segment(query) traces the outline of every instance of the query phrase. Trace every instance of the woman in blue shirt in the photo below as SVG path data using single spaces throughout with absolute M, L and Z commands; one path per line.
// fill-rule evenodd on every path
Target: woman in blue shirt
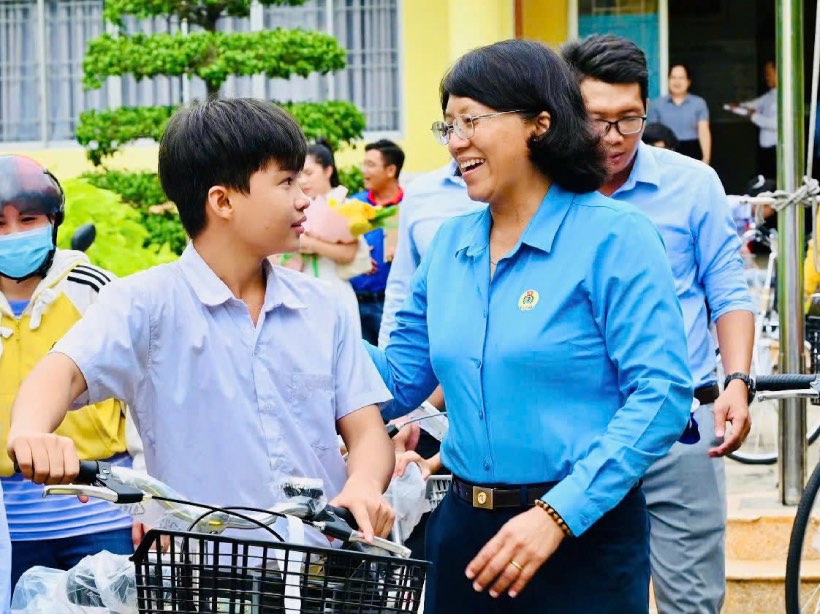
M 670 268 L 657 230 L 639 210 L 596 193 L 606 174 L 598 143 L 589 126 L 580 92 L 561 60 L 543 45 L 525 41 L 506 41 L 475 50 L 460 58 L 441 82 L 443 121 L 433 124 L 434 135 L 449 148 L 473 200 L 487 202 L 489 207 L 447 222 L 435 237 L 414 277 L 412 290 L 385 351 L 368 348 L 395 400 L 385 414 L 398 416 L 417 406 L 441 382 L 451 425 L 442 447 L 442 463 L 454 473 L 452 488 L 429 521 L 426 549 L 433 566 L 428 576 L 425 613 L 566 611 L 631 612 L 648 611 L 649 553 L 647 516 L 638 481 L 652 462 L 664 455 L 686 426 L 692 395 L 684 329 Z

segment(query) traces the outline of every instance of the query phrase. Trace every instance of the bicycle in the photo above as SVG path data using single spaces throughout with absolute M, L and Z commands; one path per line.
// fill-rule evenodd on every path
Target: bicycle
M 817 568 L 820 557 L 820 542 L 816 536 L 808 544 L 806 538 L 807 534 L 817 522 L 812 512 L 820 487 L 820 463 L 813 471 L 798 505 L 790 537 L 787 558 L 785 586 L 786 612 L 790 614 L 809 611 L 814 612 L 820 611 L 820 585 L 817 581 Z M 759 377 L 756 382 L 756 395 L 761 400 L 775 400 L 787 398 L 803 398 L 814 400 L 820 398 L 820 378 L 816 375 L 792 374 L 782 374 Z M 808 570 L 816 587 L 802 586 L 808 583 L 801 580 L 802 574 Z
M 220 507 L 187 501 L 159 480 L 100 461 L 82 461 L 80 474 L 73 484 L 44 487 L 44 496 L 65 495 L 95 497 L 122 505 L 125 511 L 153 525 L 131 558 L 137 609 L 142 614 L 161 612 L 220 612 L 264 614 L 369 614 L 418 611 L 428 562 L 409 559 L 409 549 L 378 536 L 368 544 L 348 511 L 326 504 L 320 482 L 295 478 L 282 484 L 287 500 L 268 510 L 238 506 Z M 286 542 L 273 526 L 282 519 L 286 519 L 290 538 L 306 525 L 343 542 L 345 549 Z M 257 529 L 267 532 L 266 539 L 223 535 L 226 530 Z M 85 591 L 82 606 L 93 610 L 95 596 Z

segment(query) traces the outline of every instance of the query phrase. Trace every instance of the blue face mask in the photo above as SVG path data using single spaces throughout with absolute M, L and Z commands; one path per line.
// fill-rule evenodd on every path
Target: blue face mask
M 16 280 L 25 279 L 37 271 L 44 263 L 54 248 L 53 235 L 53 228 L 51 224 L 34 230 L 0 236 L 0 275 Z

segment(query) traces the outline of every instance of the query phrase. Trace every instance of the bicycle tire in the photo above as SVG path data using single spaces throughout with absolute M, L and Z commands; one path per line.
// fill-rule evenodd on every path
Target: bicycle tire
M 786 610 L 787 614 L 800 614 L 800 577 L 801 561 L 806 534 L 806 530 L 810 519 L 812 510 L 820 487 L 820 464 L 813 471 L 798 505 L 790 537 L 787 558 L 785 589 Z

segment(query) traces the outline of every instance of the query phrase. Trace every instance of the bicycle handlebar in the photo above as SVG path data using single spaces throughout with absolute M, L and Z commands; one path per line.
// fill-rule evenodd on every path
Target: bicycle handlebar
M 802 390 L 814 388 L 812 384 L 819 379 L 817 376 L 812 374 L 775 374 L 773 375 L 758 376 L 755 381 L 757 391 L 775 391 Z M 817 384 L 820 385 L 820 380 Z

